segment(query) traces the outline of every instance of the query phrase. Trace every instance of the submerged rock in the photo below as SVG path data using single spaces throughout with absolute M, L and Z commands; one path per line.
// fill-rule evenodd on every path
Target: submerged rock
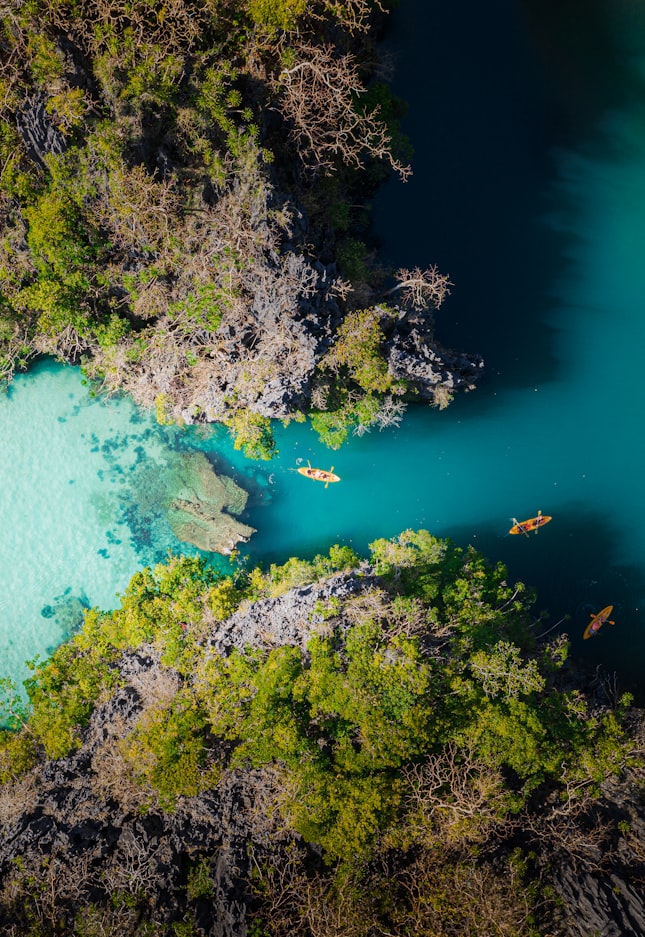
M 169 504 L 168 515 L 169 522 L 176 537 L 205 551 L 229 554 L 238 542 L 246 542 L 256 530 L 231 515 L 240 515 L 245 508 L 248 495 L 231 477 L 217 475 L 203 452 L 183 453 L 174 473 L 173 486 L 174 497 Z
M 83 624 L 84 612 L 89 606 L 88 600 L 84 593 L 80 596 L 72 595 L 69 587 L 63 594 L 55 597 L 52 604 L 45 605 L 41 611 L 42 618 L 53 619 L 61 634 L 61 640 L 68 640 L 78 629 Z

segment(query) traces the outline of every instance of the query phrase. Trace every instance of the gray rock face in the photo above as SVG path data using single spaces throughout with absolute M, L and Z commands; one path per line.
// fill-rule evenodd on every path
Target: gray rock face
M 444 349 L 431 338 L 429 329 L 420 319 L 413 322 L 403 317 L 397 325 L 389 343 L 388 364 L 390 372 L 397 378 L 401 378 L 411 383 L 423 397 L 432 397 L 437 387 L 442 386 L 450 393 L 461 388 L 472 389 L 485 366 L 481 356 L 454 352 Z
M 169 505 L 168 516 L 171 527 L 178 539 L 192 544 L 205 551 L 229 554 L 238 542 L 247 542 L 255 529 L 243 523 L 233 516 L 241 513 L 246 506 L 247 494 L 231 477 L 217 475 L 203 453 L 196 452 L 184 454 L 173 472 L 173 490 L 175 495 Z
M 23 888 L 33 889 L 32 874 L 40 881 L 45 867 L 52 892 L 47 894 L 57 921 L 74 921 L 79 907 L 95 904 L 98 921 L 119 895 L 146 894 L 149 910 L 146 920 L 159 926 L 157 933 L 170 933 L 168 922 L 183 920 L 188 907 L 197 908 L 201 933 L 213 937 L 246 937 L 252 855 L 262 863 L 292 838 L 271 806 L 279 790 L 279 779 L 273 769 L 225 771 L 217 787 L 192 797 L 181 797 L 174 811 L 162 810 L 151 795 L 131 778 L 120 755 L 120 746 L 142 716 L 176 693 L 180 676 L 160 665 L 158 650 L 145 644 L 137 650 L 124 653 L 118 665 L 121 683 L 111 698 L 97 705 L 83 734 L 82 746 L 69 757 L 41 764 L 27 779 L 0 793 L 0 884 L 18 896 Z M 242 608 L 215 629 L 210 642 L 215 649 L 306 642 L 308 635 L 324 620 L 315 604 L 357 592 L 371 578 L 349 573 L 291 590 L 279 597 Z M 211 886 L 208 899 L 197 903 L 188 897 L 187 878 L 197 862 L 203 863 Z M 1 926 L 21 927 L 21 920 L 0 919 Z
M 587 937 L 591 934 L 597 934 L 603 937 L 642 937 L 645 933 L 645 911 L 642 892 L 615 874 L 606 874 L 601 877 L 570 868 L 560 870 L 556 888 L 563 900 L 567 919 L 567 934 L 577 937 Z
M 170 933 L 168 921 L 182 921 L 190 902 L 187 895 L 188 876 L 197 861 L 202 862 L 211 884 L 208 900 L 198 904 L 201 932 L 209 937 L 245 937 L 247 907 L 250 897 L 240 879 L 248 869 L 250 843 L 258 857 L 268 854 L 285 836 L 258 808 L 271 791 L 273 780 L 270 771 L 228 771 L 216 789 L 182 801 L 174 812 L 163 811 L 139 798 L 128 803 L 128 781 L 114 777 L 114 790 L 100 790 L 110 766 L 105 753 L 114 750 L 115 726 L 123 736 L 142 713 L 142 694 L 130 683 L 94 712 L 82 748 L 71 757 L 47 764 L 8 819 L 4 810 L 0 847 L 0 881 L 17 895 L 34 887 L 28 880 L 32 872 L 39 880 L 45 867 L 50 889 L 40 908 L 70 928 L 79 908 L 94 904 L 98 921 L 109 927 L 92 933 L 132 933 L 113 929 L 121 921 L 114 909 L 119 897 L 135 894 L 147 896 L 146 921 L 159 927 L 154 933 Z M 124 658 L 122 673 L 138 685 L 153 681 L 158 663 L 153 652 Z M 14 919 L 0 912 L 1 933 L 26 933 L 19 903 Z
M 66 144 L 64 136 L 55 126 L 52 118 L 46 111 L 46 99 L 40 95 L 25 101 L 22 108 L 16 114 L 17 128 L 22 138 L 28 153 L 32 159 L 45 166 L 44 157 L 49 154 L 61 155 L 65 150 Z
M 145 894 L 148 920 L 161 933 L 170 933 L 170 923 L 183 921 L 187 912 L 197 913 L 200 932 L 209 937 L 248 937 L 248 911 L 252 898 L 248 882 L 254 859 L 269 862 L 290 839 L 271 805 L 279 792 L 280 779 L 274 769 L 225 771 L 217 787 L 198 795 L 180 798 L 175 811 L 161 810 L 153 794 L 133 781 L 118 752 L 139 719 L 173 696 L 182 681 L 178 674 L 160 665 L 158 649 L 146 645 L 124 654 L 118 664 L 120 682 L 112 697 L 97 705 L 83 734 L 81 747 L 70 757 L 41 764 L 28 777 L 0 790 L 0 891 L 27 898 L 34 881 L 48 884 L 38 894 L 41 908 L 54 914 L 56 920 L 70 925 L 80 908 L 112 909 L 120 895 Z M 524 845 L 538 851 L 545 866 L 543 879 L 554 887 L 563 902 L 553 937 L 642 937 L 645 933 L 645 898 L 639 885 L 645 871 L 641 856 L 645 833 L 640 784 L 638 776 L 629 783 L 615 781 L 603 787 L 603 797 L 590 820 L 592 830 L 610 820 L 627 822 L 629 832 L 609 855 L 582 836 L 583 861 L 528 840 Z M 372 569 L 366 565 L 359 570 L 343 572 L 240 608 L 225 621 L 212 625 L 209 640 L 213 653 L 228 653 L 233 648 L 306 644 L 313 632 L 325 627 L 325 604 L 379 585 Z M 209 898 L 196 902 L 189 898 L 188 878 L 198 862 L 209 876 Z M 8 934 L 26 932 L 17 910 L 15 919 L 0 919 Z M 113 930 L 97 929 L 96 933 L 118 933 Z
M 642 779 L 628 775 L 620 783 L 612 779 L 603 785 L 603 797 L 597 808 L 596 823 L 599 828 L 615 829 L 619 823 L 625 824 L 629 833 L 618 841 L 610 861 L 602 849 L 597 849 L 590 858 L 595 861 L 596 869 L 591 871 L 563 856 L 555 857 L 553 861 L 553 885 L 563 902 L 566 933 L 572 937 L 586 937 L 597 934 L 603 937 L 643 937 L 645 933 L 645 895 L 642 886 L 645 875 L 645 858 L 642 850 L 645 839 L 645 816 L 642 799 Z
M 364 574 L 353 572 L 336 574 L 323 582 L 306 585 L 295 588 L 276 598 L 265 599 L 243 606 L 211 633 L 210 642 L 214 650 L 221 654 L 228 654 L 233 647 L 242 650 L 246 647 L 291 645 L 305 647 L 312 635 L 325 620 L 321 610 L 331 598 L 343 599 L 360 592 L 376 581 L 368 567 Z

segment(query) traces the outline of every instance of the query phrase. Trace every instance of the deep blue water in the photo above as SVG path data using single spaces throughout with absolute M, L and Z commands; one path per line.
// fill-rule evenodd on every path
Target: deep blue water
M 641 360 L 645 346 L 645 108 L 645 19 L 641 5 L 627 0 L 542 2 L 453 0 L 449 5 L 402 0 L 385 43 L 397 62 L 395 89 L 410 102 L 405 127 L 415 149 L 414 176 L 406 186 L 392 180 L 374 202 L 375 230 L 383 258 L 393 266 L 437 263 L 454 281 L 453 293 L 437 317 L 437 335 L 445 344 L 482 353 L 488 366 L 481 386 L 442 412 L 417 407 L 399 429 L 353 439 L 337 454 L 324 449 L 309 428 L 296 424 L 278 431 L 279 455 L 271 464 L 245 462 L 221 430 L 208 438 L 192 431 L 179 443 L 175 432 L 150 433 L 142 444 L 133 433 L 128 405 L 111 401 L 109 415 L 85 407 L 80 375 L 52 364 L 21 379 L 0 408 L 5 434 L 31 453 L 19 478 L 0 488 L 0 510 L 6 519 L 10 505 L 29 503 L 42 453 L 42 429 L 20 416 L 20 394 L 32 395 L 28 413 L 39 412 L 38 394 L 48 401 L 42 419 L 68 418 L 72 393 L 77 419 L 88 413 L 120 447 L 125 472 L 141 446 L 139 462 L 153 469 L 115 505 L 109 491 L 120 487 L 114 475 L 93 495 L 88 471 L 82 513 L 93 517 L 88 581 L 79 582 L 74 536 L 62 536 L 56 517 L 36 523 L 28 510 L 3 531 L 21 530 L 22 567 L 11 567 L 12 544 L 0 545 L 5 581 L 24 584 L 18 600 L 39 611 L 68 588 L 107 608 L 133 571 L 172 546 L 159 521 L 138 526 L 127 550 L 106 542 L 107 532 L 124 541 L 114 523 L 129 505 L 131 518 L 151 516 L 146 492 L 154 490 L 154 465 L 165 463 L 164 447 L 193 446 L 207 449 L 217 468 L 236 477 L 250 492 L 246 521 L 259 529 L 245 552 L 265 563 L 326 550 L 330 543 L 346 541 L 362 552 L 373 539 L 420 526 L 507 563 L 510 575 L 538 588 L 538 609 L 549 609 L 552 624 L 565 616 L 574 651 L 586 664 L 618 671 L 624 686 L 641 687 L 645 631 L 645 444 L 641 430 L 644 405 Z M 62 638 L 40 612 L 16 611 L 6 596 L 1 618 L 12 642 L 26 628 L 35 630 L 44 648 Z M 539 509 L 554 516 L 550 525 L 531 538 L 508 536 L 512 517 L 531 517 Z M 613 603 L 616 625 L 584 644 L 580 638 L 591 612 Z M 300 459 L 335 469 L 343 481 L 326 489 L 296 474 Z M 29 574 L 28 541 L 56 572 L 55 584 Z M 65 480 L 69 451 L 51 444 L 45 452 L 52 476 Z M 76 424 L 80 467 L 82 463 L 81 426 Z
M 538 589 L 541 602 L 558 618 L 566 612 L 575 650 L 589 663 L 617 669 L 627 683 L 641 687 L 645 643 L 644 508 L 645 449 L 641 429 L 645 398 L 641 377 L 645 334 L 645 265 L 642 258 L 645 227 L 645 8 L 630 0 L 496 0 L 484 5 L 461 0 L 445 5 L 406 0 L 395 15 L 388 45 L 396 60 L 395 87 L 410 104 L 405 126 L 416 150 L 415 175 L 403 190 L 390 183 L 376 201 L 376 226 L 383 254 L 393 265 L 436 262 L 456 283 L 452 296 L 438 317 L 438 334 L 447 344 L 479 351 L 487 361 L 487 374 L 477 393 L 448 411 L 451 426 L 439 430 L 455 460 L 471 462 L 459 489 L 473 517 L 504 514 L 510 504 L 523 504 L 511 513 L 531 515 L 537 507 L 555 516 L 539 544 L 509 537 L 497 543 L 488 524 L 474 540 L 467 526 L 447 525 L 457 540 L 470 539 Z M 582 646 L 578 637 L 589 611 L 608 603 L 616 604 L 617 628 Z M 467 423 L 467 440 L 457 443 L 454 419 Z M 422 435 L 436 433 L 432 421 Z

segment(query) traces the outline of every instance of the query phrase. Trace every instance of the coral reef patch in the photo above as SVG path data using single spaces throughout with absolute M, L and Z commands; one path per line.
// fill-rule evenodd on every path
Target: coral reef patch
M 238 542 L 246 542 L 256 530 L 234 517 L 244 511 L 248 495 L 231 477 L 218 475 L 203 452 L 181 453 L 172 474 L 172 488 L 175 494 L 169 505 L 168 518 L 174 534 L 181 541 L 190 543 L 203 551 L 229 554 Z

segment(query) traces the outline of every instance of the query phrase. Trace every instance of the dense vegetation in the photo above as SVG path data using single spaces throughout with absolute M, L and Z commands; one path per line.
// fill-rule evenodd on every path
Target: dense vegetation
M 237 567 L 226 577 L 196 559 L 178 558 L 135 575 L 116 612 L 87 611 L 83 629 L 44 663 L 34 662 L 26 701 L 4 680 L 0 737 L 0 923 L 7 933 L 32 937 L 223 933 L 224 921 L 221 825 L 205 823 L 218 803 L 230 804 L 236 898 L 252 937 L 428 937 L 547 934 L 558 917 L 550 865 L 556 855 L 591 870 L 619 854 L 623 875 L 642 868 L 642 853 L 626 812 L 618 823 L 599 819 L 608 783 L 643 787 L 638 715 L 606 684 L 604 696 L 584 694 L 568 668 L 566 640 L 543 641 L 529 591 L 478 555 L 418 531 L 375 542 L 365 562 L 346 547 L 265 570 Z M 310 420 L 326 444 L 400 420 L 407 400 L 420 395 L 443 407 L 460 381 L 436 363 L 431 317 L 451 285 L 435 267 L 391 272 L 376 269 L 365 243 L 365 197 L 390 169 L 407 178 L 406 148 L 396 128 L 401 109 L 379 77 L 372 36 L 387 4 L 379 0 L 7 0 L 0 5 L 0 378 L 6 381 L 38 353 L 80 363 L 99 391 L 127 391 L 165 422 L 222 421 L 252 457 L 272 455 L 271 418 Z M 303 604 L 314 583 L 320 597 L 313 608 Z
M 309 413 L 327 444 L 338 446 L 349 432 L 399 421 L 416 383 L 388 361 L 387 343 L 403 319 L 422 336 L 421 351 L 431 337 L 430 311 L 442 303 L 449 281 L 434 268 L 400 272 L 388 281 L 370 264 L 363 236 L 365 195 L 391 167 L 405 178 L 409 172 L 396 122 L 400 107 L 377 77 L 370 31 L 386 7 L 378 0 L 176 0 L 160 5 L 142 0 L 10 0 L 0 7 L 0 377 L 6 380 L 38 352 L 85 364 L 86 373 L 106 392 L 126 390 L 165 421 L 222 421 L 251 456 L 270 457 L 273 445 L 269 418 L 304 420 Z M 449 401 L 454 385 L 437 373 L 423 395 L 442 406 Z
M 240 772 L 262 777 L 263 801 L 255 808 L 278 824 L 271 852 L 250 853 L 245 898 L 256 935 L 537 935 L 554 910 L 547 872 L 553 854 L 572 856 L 584 869 L 618 837 L 625 856 L 630 824 L 610 830 L 594 824 L 594 813 L 607 778 L 643 772 L 635 740 L 624 726 L 630 700 L 607 697 L 603 705 L 580 692 L 568 670 L 566 640 L 536 641 L 532 594 L 520 584 L 510 585 L 503 566 L 491 566 L 472 549 L 463 551 L 424 532 L 405 531 L 399 538 L 374 542 L 368 564 L 340 546 L 310 562 L 295 559 L 265 571 L 240 569 L 225 577 L 194 559 L 179 559 L 135 575 L 116 612 L 88 611 L 83 630 L 34 671 L 26 710 L 6 687 L 6 716 L 13 728 L 3 733 L 0 768 L 6 798 L 20 798 L 29 777 L 87 743 L 90 718 L 126 683 L 122 655 L 142 647 L 159 662 L 141 691 L 143 702 L 135 721 L 101 733 L 101 745 L 83 762 L 88 781 L 121 814 L 178 811 Z M 51 924 L 43 916 L 46 869 L 23 863 L 0 894 L 1 913 L 38 933 L 104 933 L 80 927 L 89 914 L 115 914 L 126 899 L 104 887 L 91 907 L 60 893 Z M 297 639 L 275 625 L 281 597 L 297 596 L 299 587 L 320 581 L 332 586 L 308 617 L 296 612 Z M 194 924 L 167 932 L 194 934 L 197 895 L 212 894 L 212 856 L 206 850 L 193 868 L 193 903 L 184 896 L 180 920 Z M 144 933 L 152 901 L 149 884 L 126 895 L 132 914 L 126 933 Z M 254 615 L 262 628 L 248 645 L 237 638 Z M 226 632 L 228 651 L 217 649 Z

